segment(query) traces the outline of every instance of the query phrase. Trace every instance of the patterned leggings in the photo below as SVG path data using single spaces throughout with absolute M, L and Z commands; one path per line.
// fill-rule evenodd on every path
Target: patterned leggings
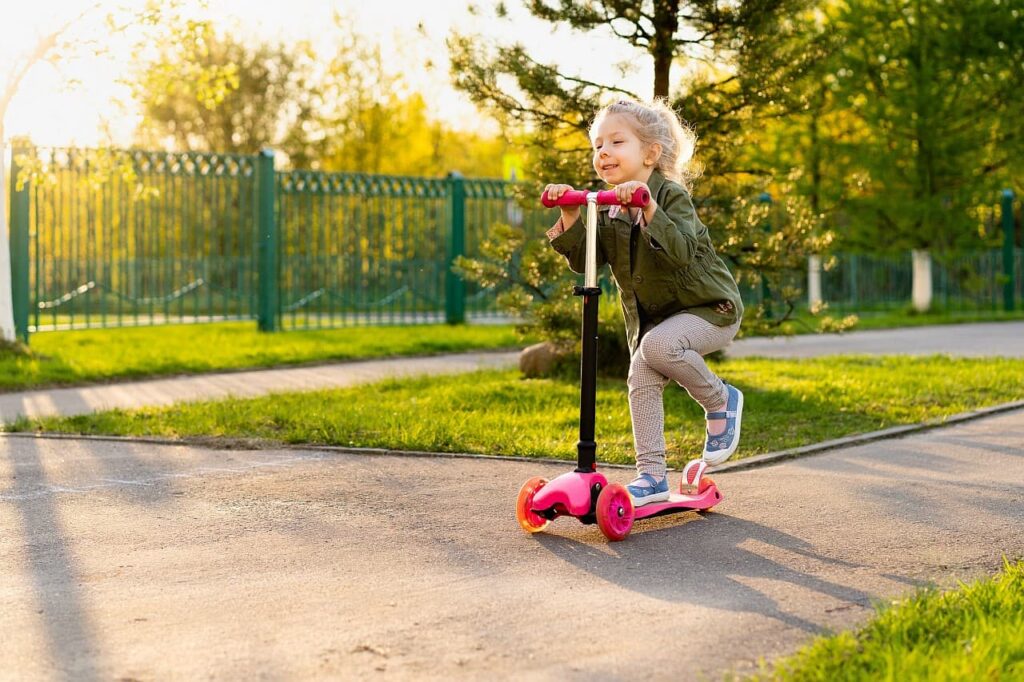
M 632 358 L 627 381 L 638 472 L 650 474 L 660 479 L 666 475 L 666 446 L 664 432 L 663 390 L 669 381 L 674 380 L 708 412 L 716 409 L 728 399 L 724 382 L 710 371 L 702 356 L 723 348 L 734 338 L 740 326 L 740 321 L 728 327 L 719 327 L 691 313 L 680 313 L 647 330 Z

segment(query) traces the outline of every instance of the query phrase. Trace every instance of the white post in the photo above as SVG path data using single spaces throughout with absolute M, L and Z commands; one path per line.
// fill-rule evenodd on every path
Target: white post
M 12 280 L 10 256 L 9 227 L 8 223 L 9 213 L 7 190 L 8 190 L 7 177 L 8 152 L 4 143 L 2 122 L 0 124 L 0 340 L 11 341 L 16 340 L 13 316 Z
M 808 256 L 808 305 L 812 311 L 822 303 L 821 274 L 821 256 L 816 254 Z
M 919 312 L 925 312 L 931 307 L 932 293 L 932 271 L 930 253 L 926 250 L 912 250 L 912 300 L 914 309 Z

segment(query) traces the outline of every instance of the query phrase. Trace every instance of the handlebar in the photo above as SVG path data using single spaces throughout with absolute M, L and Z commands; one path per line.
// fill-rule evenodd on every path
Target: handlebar
M 586 205 L 589 192 L 584 190 L 570 190 L 556 200 L 549 199 L 546 190 L 542 195 L 541 200 L 544 206 L 549 208 L 557 206 L 571 206 Z M 635 191 L 626 205 L 633 207 L 645 207 L 650 201 L 650 192 L 641 186 Z M 622 205 L 613 189 L 597 192 L 597 205 Z

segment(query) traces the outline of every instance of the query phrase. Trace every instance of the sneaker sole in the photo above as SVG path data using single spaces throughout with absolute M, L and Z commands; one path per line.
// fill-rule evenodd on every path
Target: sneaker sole
M 732 447 L 725 450 L 717 451 L 709 456 L 706 451 L 701 458 L 711 466 L 722 464 L 730 458 L 738 448 L 741 434 L 742 412 L 743 411 L 744 399 L 742 392 L 739 392 L 739 397 L 736 410 L 736 431 Z
M 650 503 L 665 501 L 669 500 L 670 494 L 669 490 L 661 493 L 656 493 L 646 496 L 637 498 L 631 495 L 634 507 L 638 507 L 646 505 Z

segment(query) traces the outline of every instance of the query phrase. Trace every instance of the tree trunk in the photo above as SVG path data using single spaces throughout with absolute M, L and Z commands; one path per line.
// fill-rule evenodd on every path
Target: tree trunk
M 650 44 L 649 50 L 654 60 L 654 98 L 667 98 L 669 94 L 671 68 L 675 52 L 675 34 L 678 29 L 678 22 L 679 0 L 654 0 L 654 26 L 655 32 Z
M 8 217 L 9 216 L 7 194 L 8 186 L 6 173 L 7 155 L 4 144 L 3 125 L 0 121 L 0 339 L 7 341 L 16 341 L 13 314 L 12 279 L 11 270 Z

